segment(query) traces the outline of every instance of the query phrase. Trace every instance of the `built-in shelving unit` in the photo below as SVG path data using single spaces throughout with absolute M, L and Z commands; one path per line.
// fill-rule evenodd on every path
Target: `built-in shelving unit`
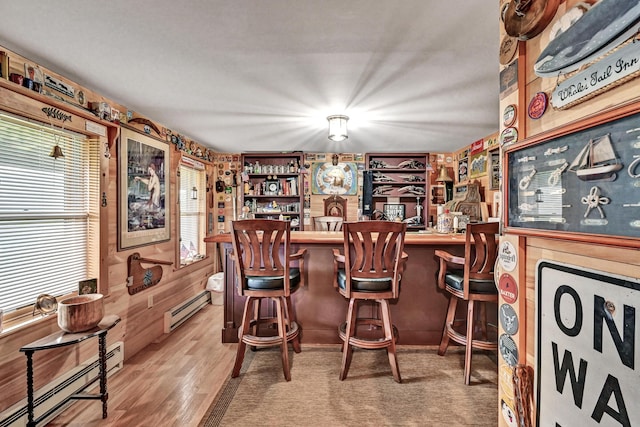
M 428 153 L 368 153 L 366 157 L 366 165 L 372 176 L 372 191 L 373 219 L 401 220 L 408 223 L 408 229 L 420 230 L 425 228 L 425 216 L 428 212 L 429 180 L 429 174 L 431 170 Z
M 302 211 L 304 201 L 302 177 L 299 170 L 303 160 L 302 153 L 293 152 L 291 153 L 248 153 L 242 154 L 242 203 L 241 216 L 252 218 L 282 219 L 291 221 L 291 230 L 303 230 Z

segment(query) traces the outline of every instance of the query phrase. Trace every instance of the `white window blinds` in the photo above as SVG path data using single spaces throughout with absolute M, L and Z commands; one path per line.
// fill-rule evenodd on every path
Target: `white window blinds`
M 196 260 L 203 258 L 205 253 L 204 237 L 206 232 L 205 213 L 206 204 L 205 171 L 195 167 L 180 165 L 179 204 L 180 228 L 180 264 L 184 265 Z
M 58 297 L 77 290 L 79 281 L 98 276 L 99 244 L 99 142 L 88 140 L 82 135 L 2 113 L 0 117 L 0 306 L 6 313 L 33 304 L 39 295 L 45 293 Z M 55 159 L 49 155 L 56 144 L 61 148 L 63 156 Z

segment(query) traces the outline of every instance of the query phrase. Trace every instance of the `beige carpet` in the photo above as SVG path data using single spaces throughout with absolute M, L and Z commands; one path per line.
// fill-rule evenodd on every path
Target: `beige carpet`
M 247 351 L 241 375 L 234 379 L 229 378 L 202 420 L 199 426 L 375 426 L 497 426 L 498 418 L 497 389 L 497 371 L 495 358 L 483 353 L 474 353 L 471 385 L 465 387 L 463 377 L 464 353 L 462 347 L 450 347 L 445 357 L 438 356 L 434 347 L 401 347 L 397 352 L 403 384 L 398 384 L 393 380 L 385 350 L 355 350 L 348 377 L 344 382 L 338 379 L 341 361 L 341 352 L 338 346 L 304 346 L 300 354 L 290 353 L 292 381 L 284 381 L 278 348 L 264 349 L 255 352 Z

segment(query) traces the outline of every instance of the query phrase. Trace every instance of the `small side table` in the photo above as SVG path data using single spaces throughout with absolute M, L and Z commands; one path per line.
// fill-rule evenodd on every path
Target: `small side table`
M 90 330 L 78 333 L 67 333 L 62 330 L 33 342 L 20 348 L 20 351 L 25 353 L 27 360 L 27 394 L 28 402 L 27 406 L 28 414 L 28 427 L 34 427 L 41 421 L 72 399 L 94 399 L 102 401 L 102 418 L 107 418 L 107 402 L 108 398 L 107 387 L 106 344 L 106 337 L 108 330 L 115 326 L 120 320 L 120 317 L 116 315 L 106 315 L 96 327 Z M 98 394 L 81 393 L 73 394 L 38 418 L 34 420 L 33 357 L 33 353 L 40 350 L 49 350 L 55 348 L 76 344 L 87 339 L 98 336 L 98 344 L 100 393 Z M 81 392 L 95 381 L 95 378 L 79 391 Z

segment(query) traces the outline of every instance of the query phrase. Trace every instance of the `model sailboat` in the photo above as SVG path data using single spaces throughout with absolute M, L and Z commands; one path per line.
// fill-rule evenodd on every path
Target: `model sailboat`
M 570 165 L 568 169 L 576 173 L 579 179 L 586 181 L 592 180 L 605 179 L 614 180 L 616 176 L 615 172 L 621 169 L 622 165 L 618 160 L 614 151 L 609 134 L 597 138 L 591 139 Z

